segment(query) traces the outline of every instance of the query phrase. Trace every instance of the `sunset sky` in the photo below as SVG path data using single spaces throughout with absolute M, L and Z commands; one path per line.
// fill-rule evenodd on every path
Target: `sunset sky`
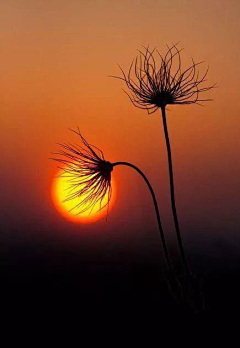
M 1 84 L 0 104 L 1 108 L 1 232 L 2 248 L 9 244 L 15 248 L 44 243 L 49 246 L 61 243 L 71 245 L 86 245 L 92 250 L 96 248 L 112 250 L 117 247 L 121 250 L 127 248 L 133 252 L 139 247 L 144 254 L 158 252 L 158 232 L 150 195 L 140 177 L 129 168 L 117 167 L 113 174 L 117 189 L 117 197 L 107 222 L 103 219 L 93 224 L 83 225 L 69 222 L 56 211 L 51 200 L 51 183 L 57 171 L 55 163 L 48 159 L 57 148 L 56 143 L 67 141 L 78 142 L 77 136 L 69 131 L 78 127 L 88 141 L 103 149 L 106 159 L 113 161 L 128 161 L 138 166 L 145 172 L 156 191 L 164 227 L 170 243 L 174 243 L 173 225 L 170 206 L 167 159 L 160 113 L 150 115 L 132 105 L 122 90 L 125 86 L 120 80 L 112 79 L 107 76 L 120 74 L 117 63 L 126 70 L 142 46 L 157 47 L 160 52 L 166 53 L 166 45 L 180 41 L 179 47 L 183 49 L 182 58 L 185 68 L 191 63 L 191 56 L 197 61 L 206 61 L 200 68 L 201 72 L 209 65 L 208 84 L 217 83 L 217 89 L 206 92 L 205 96 L 215 100 L 202 106 L 169 106 L 167 116 L 172 144 L 177 206 L 183 238 L 187 254 L 196 248 L 206 256 L 212 254 L 211 247 L 220 256 L 222 243 L 232 255 L 236 253 L 239 240 L 240 172 L 240 66 L 238 60 L 240 49 L 239 35 L 240 29 L 239 13 L 240 7 L 239 1 L 169 1 L 165 0 L 131 1 L 72 1 L 9 0 L 0 2 Z
M 53 347 L 57 347 L 56 339 L 67 333 L 67 347 L 83 346 L 90 347 L 91 338 L 104 346 L 103 338 L 109 338 L 111 348 L 121 340 L 133 347 L 144 346 L 151 348 L 160 345 L 163 336 L 180 339 L 179 332 L 188 338 L 197 326 L 197 341 L 210 331 L 215 339 L 225 333 L 232 337 L 232 331 L 239 332 L 235 318 L 239 314 L 240 234 L 240 39 L 240 2 L 236 0 L 19 0 L 0 0 L 0 38 L 1 84 L 0 103 L 1 147 L 0 186 L 1 197 L 0 244 L 1 312 L 5 322 L 8 314 L 10 318 L 7 343 L 13 335 L 22 343 L 17 331 L 27 339 L 36 330 L 31 347 L 41 339 L 50 344 L 46 334 L 51 333 L 54 339 Z M 167 118 L 172 149 L 177 209 L 185 252 L 194 276 L 190 279 L 203 279 L 206 310 L 203 314 L 203 330 L 173 301 L 166 282 L 164 264 L 156 218 L 149 192 L 141 177 L 130 168 L 118 166 L 113 170 L 115 193 L 107 221 L 104 216 L 98 221 L 83 224 L 70 221 L 60 214 L 52 199 L 53 181 L 58 172 L 57 163 L 49 159 L 58 149 L 57 143 L 79 143 L 79 137 L 68 129 L 79 129 L 84 137 L 103 151 L 106 159 L 111 162 L 126 161 L 138 166 L 148 177 L 156 193 L 163 226 L 173 259 L 180 265 L 171 210 L 167 155 L 160 111 L 151 115 L 133 106 L 123 91 L 124 83 L 108 76 L 121 74 L 118 64 L 126 71 L 142 46 L 156 47 L 162 54 L 166 54 L 167 46 L 178 42 L 184 68 L 188 68 L 193 61 L 205 61 L 199 68 L 202 73 L 209 67 L 207 86 L 217 83 L 217 87 L 205 93 L 204 97 L 214 100 L 201 105 L 168 105 Z M 72 346 L 69 342 L 75 333 L 78 338 Z M 84 333 L 87 337 L 87 345 L 81 344 Z M 130 345 L 129 334 L 135 343 Z M 155 344 L 148 343 L 156 337 Z M 144 334 L 147 344 L 143 345 Z M 29 323 L 23 321 L 25 315 Z

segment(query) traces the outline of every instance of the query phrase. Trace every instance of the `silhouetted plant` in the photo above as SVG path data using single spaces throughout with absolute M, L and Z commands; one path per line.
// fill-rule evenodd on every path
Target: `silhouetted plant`
M 149 114 L 153 113 L 159 109 L 161 110 L 163 125 L 166 143 L 168 159 L 171 200 L 172 209 L 176 232 L 178 244 L 183 266 L 186 273 L 189 274 L 189 268 L 187 263 L 180 232 L 175 200 L 173 172 L 171 149 L 166 117 L 166 106 L 178 104 L 182 105 L 195 104 L 201 105 L 200 102 L 210 101 L 212 99 L 201 99 L 201 94 L 213 88 L 215 84 L 204 88 L 203 84 L 206 80 L 208 68 L 200 78 L 197 66 L 203 62 L 195 63 L 192 59 L 192 64 L 186 70 L 182 70 L 182 65 L 180 51 L 177 47 L 178 43 L 169 47 L 165 56 L 161 55 L 155 47 L 151 52 L 148 47 L 138 53 L 140 55 L 133 60 L 127 73 L 120 67 L 123 77 L 110 76 L 124 81 L 129 89 L 130 94 L 124 91 L 128 96 L 133 105 L 141 109 L 145 109 Z M 159 62 L 155 57 L 157 56 Z
M 59 144 L 61 149 L 53 155 L 61 156 L 53 159 L 61 164 L 62 173 L 60 176 L 66 177 L 69 183 L 69 191 L 67 194 L 66 200 L 71 200 L 83 195 L 84 199 L 72 209 L 79 209 L 78 214 L 90 209 L 91 210 L 96 203 L 100 202 L 100 210 L 109 205 L 112 193 L 111 180 L 111 173 L 115 166 L 123 165 L 130 167 L 139 173 L 147 185 L 152 197 L 154 205 L 161 239 L 163 248 L 168 271 L 172 278 L 174 278 L 172 264 L 169 255 L 162 226 L 157 202 L 154 191 L 149 181 L 143 172 L 139 168 L 132 164 L 127 162 L 116 162 L 112 163 L 105 160 L 103 152 L 95 146 L 90 144 L 86 141 L 79 131 L 72 131 L 78 135 L 79 135 L 81 144 L 77 144 L 73 145 L 69 143 Z M 107 196 L 107 203 L 101 205 L 106 194 Z

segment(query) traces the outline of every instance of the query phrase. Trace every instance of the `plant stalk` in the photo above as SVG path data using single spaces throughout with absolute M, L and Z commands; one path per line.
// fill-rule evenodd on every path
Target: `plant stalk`
M 176 233 L 178 244 L 179 250 L 181 257 L 183 266 L 185 271 L 188 276 L 190 273 L 185 254 L 182 241 L 179 225 L 176 207 L 175 198 L 174 184 L 173 171 L 172 159 L 170 141 L 169 137 L 167 124 L 165 107 L 161 108 L 162 113 L 162 117 L 164 132 L 166 143 L 168 159 L 169 173 L 170 186 L 171 202 L 172 210 L 174 221 Z
M 164 254 L 168 269 L 173 272 L 173 268 L 170 258 L 164 234 L 162 227 L 158 206 L 155 194 L 153 189 L 149 181 L 145 175 L 139 168 L 132 164 L 127 162 L 114 162 L 116 163 L 112 163 L 113 167 L 119 165 L 124 165 L 130 167 L 138 172 L 144 180 L 148 187 L 150 191 L 153 201 L 155 209 L 158 225 L 161 239 L 164 252 Z

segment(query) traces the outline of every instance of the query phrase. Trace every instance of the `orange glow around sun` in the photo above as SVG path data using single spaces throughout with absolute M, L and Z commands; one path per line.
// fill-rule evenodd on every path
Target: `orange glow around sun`
M 79 214 L 78 215 L 79 210 L 74 207 L 82 201 L 87 196 L 83 195 L 80 197 L 75 198 L 65 202 L 63 201 L 66 199 L 70 185 L 67 178 L 58 175 L 63 172 L 60 170 L 52 180 L 51 191 L 52 200 L 55 208 L 63 217 L 70 221 L 78 223 L 92 223 L 97 221 L 102 218 L 105 218 L 107 213 L 107 207 L 99 211 L 100 207 L 100 202 L 96 203 L 92 208 L 85 211 Z M 115 200 L 115 193 L 116 193 L 114 181 L 112 179 L 112 195 L 109 206 L 109 212 Z M 102 202 L 102 206 L 107 203 L 107 193 Z M 82 205 L 80 209 L 84 209 L 84 205 Z

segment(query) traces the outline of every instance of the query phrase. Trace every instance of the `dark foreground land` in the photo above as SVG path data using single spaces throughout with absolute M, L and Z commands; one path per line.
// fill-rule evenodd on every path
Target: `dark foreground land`
M 163 342 L 175 340 L 181 342 L 194 340 L 192 346 L 196 346 L 210 338 L 216 341 L 224 337 L 232 338 L 238 335 L 239 327 L 240 266 L 237 258 L 220 261 L 216 260 L 213 268 L 211 260 L 205 259 L 205 264 L 201 264 L 201 258 L 192 256 L 192 261 L 200 273 L 204 274 L 204 283 L 203 290 L 206 304 L 206 308 L 201 319 L 178 308 L 173 301 L 166 286 L 159 272 L 160 268 L 156 260 L 145 262 L 139 257 L 125 258 L 117 252 L 109 256 L 104 257 L 97 253 L 94 259 L 91 255 L 74 253 L 64 250 L 48 250 L 25 247 L 10 249 L 9 256 L 2 259 L 1 268 L 2 316 L 4 322 L 11 331 L 8 340 L 17 339 L 19 344 L 29 340 L 33 348 L 37 342 L 45 342 L 43 346 L 59 346 L 59 342 L 68 347 L 79 346 L 89 347 L 93 345 L 112 347 L 116 345 L 137 347 L 141 343 L 147 347 L 161 346 Z

